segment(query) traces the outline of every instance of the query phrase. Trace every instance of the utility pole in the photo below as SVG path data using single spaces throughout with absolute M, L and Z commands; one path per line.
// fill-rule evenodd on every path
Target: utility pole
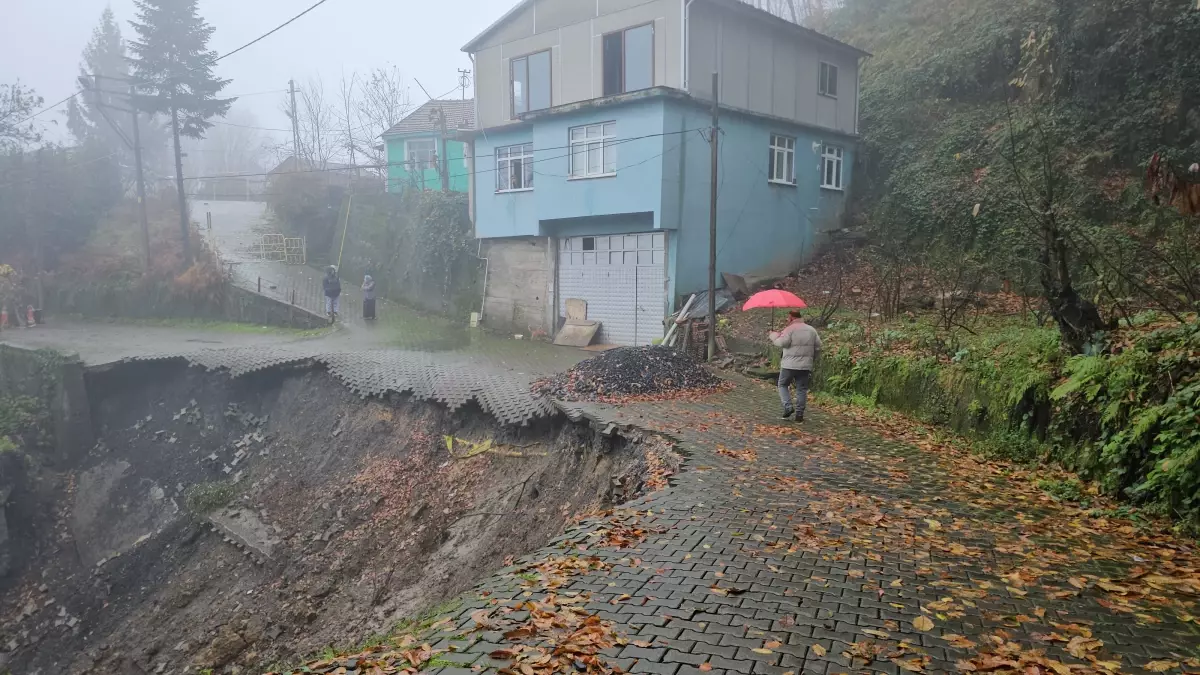
M 430 111 L 430 118 L 438 123 L 441 133 L 435 151 L 435 167 L 438 171 L 441 184 L 441 188 L 443 192 L 449 191 L 448 178 L 448 172 L 446 166 L 446 121 L 444 111 L 440 106 Z M 414 78 L 414 80 L 426 95 L 430 102 L 435 100 L 420 82 Z M 424 182 L 422 174 L 422 183 Z
M 150 271 L 150 250 L 143 164 L 142 157 L 135 86 L 131 85 L 129 89 L 132 112 L 132 130 L 135 160 L 137 189 L 137 196 L 141 233 L 143 274 L 148 275 Z
M 351 183 L 351 191 L 354 191 L 354 183 L 359 177 L 359 172 L 356 163 L 356 155 L 352 132 L 350 109 L 351 108 L 350 99 L 352 95 L 352 90 L 356 76 L 352 76 L 349 92 L 344 92 L 344 102 L 347 130 L 347 142 L 353 173 L 353 180 Z
M 442 192 L 449 192 L 449 181 L 447 157 L 447 143 L 446 139 L 447 131 L 445 114 L 443 109 L 439 108 L 436 112 L 440 129 L 439 144 L 440 157 L 438 160 L 438 167 Z
M 472 71 L 468 69 L 462 69 L 458 69 L 459 75 L 459 80 L 462 93 L 462 100 L 465 100 L 465 89 L 470 83 L 470 78 Z
M 170 106 L 173 140 L 175 157 L 176 181 L 182 240 L 182 251 L 186 268 L 190 268 L 193 262 L 190 246 L 190 231 L 186 196 L 184 188 L 178 112 L 175 100 L 175 89 L 177 85 L 173 84 L 170 99 Z
M 136 94 L 136 86 L 131 84 L 129 88 L 129 109 L 106 105 L 103 95 L 105 91 L 101 80 L 105 77 L 96 73 L 91 81 L 85 76 L 78 78 L 85 89 L 94 90 L 96 109 L 124 144 L 132 150 L 134 154 L 141 235 L 143 274 L 149 274 L 150 252 L 146 204 L 143 162 L 142 158 Z M 105 111 L 106 106 L 132 115 L 132 140 L 126 136 L 123 130 Z
M 293 136 L 293 165 L 297 170 L 300 155 L 298 121 L 296 101 L 296 92 L 294 79 L 290 79 L 289 85 L 291 108 L 291 116 Z
M 715 297 L 716 287 L 717 233 L 718 147 L 719 123 L 718 118 L 719 80 L 717 71 L 712 73 L 712 87 L 713 101 L 712 105 L 710 135 L 711 158 L 710 211 L 709 236 L 708 299 L 708 333 L 707 356 L 710 361 L 716 357 L 716 301 Z
M 37 309 L 44 309 L 44 291 L 42 278 L 45 268 L 42 231 L 44 225 L 39 223 L 36 227 L 31 227 L 34 244 L 36 272 L 35 285 Z M 42 180 L 44 155 L 44 148 L 38 148 L 36 155 L 36 170 L 35 174 L 38 178 L 39 185 L 45 185 Z M 28 224 L 34 226 L 32 209 L 29 214 Z M 20 312 L 22 308 L 18 306 L 16 311 Z M 38 202 L 45 201 L 39 198 Z

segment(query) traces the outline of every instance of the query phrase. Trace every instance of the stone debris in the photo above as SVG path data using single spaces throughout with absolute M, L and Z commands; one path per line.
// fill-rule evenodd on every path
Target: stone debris
M 677 398 L 716 391 L 728 385 L 698 361 L 686 353 L 662 346 L 624 347 L 607 351 L 581 362 L 566 371 L 534 383 L 533 390 L 545 396 L 568 401 L 594 401 L 614 403 L 631 400 L 648 400 Z

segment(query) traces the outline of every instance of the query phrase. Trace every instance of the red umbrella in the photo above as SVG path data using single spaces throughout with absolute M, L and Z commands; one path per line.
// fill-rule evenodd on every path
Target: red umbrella
M 806 303 L 799 297 L 789 292 L 777 289 L 773 289 L 754 294 L 743 305 L 743 311 L 756 308 L 807 308 Z

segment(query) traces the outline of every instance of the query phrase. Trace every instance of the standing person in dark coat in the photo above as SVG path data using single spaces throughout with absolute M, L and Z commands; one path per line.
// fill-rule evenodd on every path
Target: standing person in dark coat
M 337 268 L 332 265 L 328 267 L 325 278 L 323 280 L 323 288 L 326 301 L 325 304 L 326 313 L 329 315 L 331 323 L 335 322 L 340 306 L 341 283 L 337 275 Z
M 365 275 L 362 286 L 363 296 L 363 318 L 366 320 L 374 320 L 376 317 L 376 300 L 375 281 L 371 275 Z

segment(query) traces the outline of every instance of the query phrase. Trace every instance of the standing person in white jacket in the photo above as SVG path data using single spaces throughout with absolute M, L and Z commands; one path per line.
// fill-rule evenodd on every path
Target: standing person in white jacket
M 788 313 L 792 321 L 780 332 L 770 331 L 769 336 L 775 346 L 783 348 L 783 354 L 778 382 L 779 395 L 783 406 L 783 418 L 787 419 L 795 413 L 795 422 L 803 422 L 807 401 L 807 396 L 813 370 L 820 356 L 822 345 L 820 337 L 816 330 L 805 322 L 800 310 L 793 310 Z M 793 407 L 790 386 L 794 381 L 796 386 L 796 401 Z

